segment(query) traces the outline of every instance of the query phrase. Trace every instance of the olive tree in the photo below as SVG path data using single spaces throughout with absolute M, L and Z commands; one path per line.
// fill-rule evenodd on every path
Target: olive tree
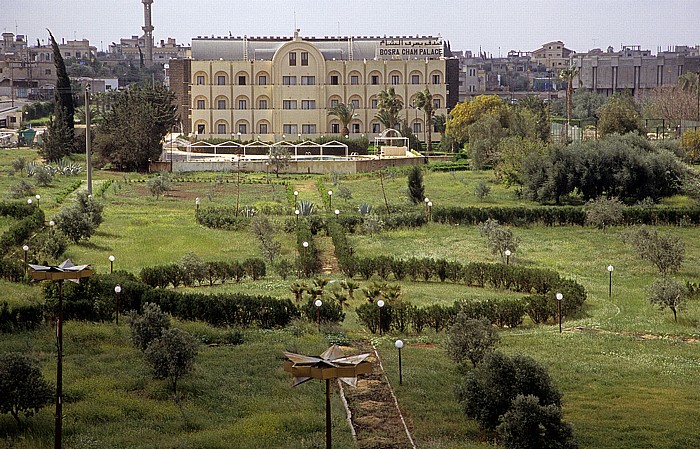
M 148 346 L 144 354 L 146 361 L 151 368 L 155 378 L 160 379 L 167 379 L 177 401 L 177 383 L 180 378 L 192 371 L 197 353 L 197 343 L 193 336 L 185 331 L 175 328 L 164 330 L 161 336 L 153 340 Z
M 499 340 L 498 332 L 486 321 L 482 320 L 471 319 L 461 311 L 457 316 L 455 321 L 448 331 L 448 341 L 447 348 L 448 354 L 453 361 L 460 365 L 464 365 L 467 361 L 471 362 L 473 366 L 477 366 L 488 353 L 493 351 Z
M 623 233 L 622 238 L 631 244 L 642 259 L 653 263 L 657 268 L 661 274 L 665 276 L 676 272 L 680 269 L 685 257 L 685 246 L 682 240 L 678 236 L 671 234 L 664 234 L 652 229 L 645 227 Z
M 54 389 L 43 377 L 37 362 L 21 353 L 5 353 L 0 355 L 0 413 L 9 413 L 16 419 L 18 426 L 21 425 L 19 414 L 23 414 L 28 418 L 45 406 L 51 403 L 54 396 Z
M 132 342 L 140 351 L 145 351 L 151 342 L 161 336 L 164 331 L 170 328 L 170 319 L 167 314 L 161 311 L 160 307 L 157 304 L 151 303 L 144 304 L 142 314 L 132 313 L 130 317 L 131 337 Z
M 684 309 L 688 294 L 686 286 L 682 283 L 664 275 L 652 283 L 649 289 L 648 296 L 649 301 L 661 310 L 668 308 L 673 312 L 674 319 L 677 323 L 677 312 Z

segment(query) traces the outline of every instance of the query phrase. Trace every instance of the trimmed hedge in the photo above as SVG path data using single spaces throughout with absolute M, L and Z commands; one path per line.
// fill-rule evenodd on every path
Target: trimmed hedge
M 29 330 L 35 329 L 42 323 L 44 314 L 44 309 L 42 305 L 21 305 L 10 308 L 7 302 L 2 302 L 0 305 L 0 333 L 8 333 L 16 331 Z
M 31 214 L 27 215 L 22 219 L 16 223 L 12 224 L 8 230 L 0 236 L 0 254 L 5 255 L 14 246 L 20 245 L 30 237 L 35 232 L 42 227 L 43 227 L 45 218 L 44 213 L 40 208 L 32 206 Z

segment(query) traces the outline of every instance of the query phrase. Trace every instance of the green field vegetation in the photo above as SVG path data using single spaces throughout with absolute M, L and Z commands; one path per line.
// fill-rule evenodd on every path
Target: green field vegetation
M 445 335 L 428 330 L 422 335 L 372 335 L 360 325 L 353 309 L 364 301 L 360 290 L 348 305 L 342 329 L 318 328 L 301 322 L 282 330 L 245 330 L 243 345 L 201 346 L 195 370 L 180 383 L 185 397 L 180 410 L 162 381 L 152 380 L 140 353 L 130 343 L 127 325 L 68 322 L 65 327 L 64 389 L 66 396 L 64 428 L 66 448 L 120 447 L 175 447 L 306 448 L 323 446 L 323 385 L 316 381 L 291 389 L 289 375 L 282 370 L 283 349 L 316 355 L 329 344 L 326 334 L 344 334 L 347 339 L 371 339 L 376 345 L 419 448 L 488 448 L 475 423 L 465 419 L 453 391 L 462 376 L 445 353 Z M 621 228 L 610 228 L 605 232 L 591 228 L 532 226 L 512 229 L 522 243 L 509 262 L 519 265 L 550 268 L 583 284 L 589 295 L 581 315 L 565 322 L 563 335 L 555 325 L 532 326 L 527 319 L 521 328 L 501 331 L 501 351 L 528 354 L 545 365 L 564 395 L 563 410 L 583 448 L 700 448 L 700 437 L 692 423 L 699 421 L 697 380 L 700 303 L 690 302 L 675 324 L 670 310 L 660 311 L 647 302 L 646 290 L 656 276 L 655 268 L 620 239 Z M 146 184 L 148 176 L 95 171 L 96 183 L 113 181 L 103 194 L 105 221 L 90 241 L 70 246 L 66 256 L 78 263 L 91 263 L 99 274 L 109 271 L 108 255 L 116 255 L 115 269 L 138 273 L 142 267 L 175 262 L 190 250 L 206 260 L 240 260 L 261 255 L 251 232 L 207 229 L 194 222 L 195 197 L 201 198 L 201 207 L 236 205 L 236 174 L 189 174 L 164 197 L 151 197 Z M 444 258 L 459 261 L 498 262 L 475 227 L 430 224 L 422 228 L 386 231 L 370 236 L 355 234 L 349 238 L 359 256 L 385 255 Z M 425 174 L 426 196 L 439 205 L 533 205 L 493 182 L 492 172 L 429 173 Z M 401 281 L 402 297 L 415 305 L 450 304 L 457 300 L 513 297 L 519 294 L 446 283 Z M 296 254 L 295 236 L 281 231 L 284 220 L 292 216 L 286 188 L 282 184 L 267 185 L 265 174 L 243 174 L 239 205 L 282 203 L 291 215 L 273 217 L 284 257 L 292 259 Z M 0 415 L 0 440 L 8 447 L 33 449 L 51 446 L 53 428 L 52 405 L 27 421 L 28 427 L 19 431 L 10 415 Z M 49 325 L 37 331 L 1 335 L 0 351 L 19 351 L 36 355 L 48 380 L 55 378 L 54 329 Z M 280 280 L 269 267 L 266 279 L 190 289 L 202 293 L 241 292 L 293 298 L 288 286 L 297 279 Z M 353 192 L 349 202 L 334 197 L 333 205 L 348 213 L 363 201 L 380 209 L 384 201 L 377 176 L 363 175 L 339 180 Z M 660 227 L 681 237 L 686 244 L 686 259 L 677 278 L 698 283 L 700 246 L 697 228 Z M 2 300 L 14 304 L 43 301 L 41 287 L 0 282 Z M 333 395 L 334 447 L 355 448 L 337 393 Z M 55 199 L 84 173 L 38 190 L 48 219 L 62 207 Z M 322 204 L 315 177 L 279 177 L 303 198 Z M 31 151 L 0 151 L 0 187 L 5 190 L 21 176 L 4 174 L 16 156 L 35 157 Z M 406 176 L 396 175 L 384 179 L 389 204 L 406 204 Z M 199 323 L 177 322 L 173 324 L 206 341 L 227 331 Z M 397 354 L 392 342 L 400 336 L 407 344 L 403 351 L 404 385 L 398 386 Z M 478 180 L 488 181 L 492 192 L 483 203 L 472 193 Z M 612 297 L 608 297 L 608 264 L 614 265 Z M 323 179 L 324 189 L 337 189 L 329 177 Z M 666 203 L 689 204 L 689 200 L 681 196 Z M 12 221 L 2 218 L 0 227 L 8 227 Z

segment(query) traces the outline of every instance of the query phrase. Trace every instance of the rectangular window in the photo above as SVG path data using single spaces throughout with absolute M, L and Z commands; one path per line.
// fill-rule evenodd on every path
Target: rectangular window
M 226 134 L 226 125 L 224 124 L 218 124 L 217 127 L 217 133 L 220 134 Z
M 332 108 L 336 107 L 339 103 L 339 100 L 335 99 L 332 99 L 330 102 L 330 107 Z
M 434 109 L 440 109 L 441 105 L 440 105 L 441 103 L 439 98 L 435 98 L 437 99 L 433 99 L 433 105 Z
M 422 131 L 422 127 L 420 122 L 414 122 L 413 125 L 413 132 L 416 133 L 421 133 Z
M 266 99 L 260 99 L 259 102 L 259 109 L 267 109 L 268 107 L 268 103 Z
M 353 123 L 352 126 L 352 132 L 356 134 L 359 133 L 360 133 L 360 124 L 358 123 Z
M 398 85 L 399 83 L 399 76 L 397 75 L 392 75 L 391 78 L 391 84 L 394 85 Z
M 283 109 L 291 110 L 292 109 L 297 109 L 297 100 L 283 100 Z
M 71 55 L 71 53 L 70 52 L 66 52 L 66 57 L 70 57 Z
M 312 109 L 316 109 L 316 101 L 314 100 L 301 100 L 301 109 L 312 110 Z
M 51 69 L 45 69 L 45 75 L 51 75 Z M 2 69 L 0 69 L 0 73 L 2 73 Z
M 201 76 L 197 76 L 196 80 L 196 84 L 199 85 L 204 85 L 205 83 L 205 77 L 200 75 Z
M 297 77 L 295 76 L 283 76 L 283 85 L 296 85 L 297 83 Z
M 238 132 L 241 134 L 247 134 L 247 125 L 244 123 L 240 123 L 238 126 Z
M 197 134 L 204 134 L 205 132 L 205 125 L 203 124 L 198 124 L 197 127 Z
M 82 52 L 78 51 L 76 53 L 76 58 L 81 58 L 81 53 Z
M 241 85 L 246 85 L 246 76 L 244 75 L 242 75 L 238 77 L 238 84 Z
M 301 85 L 315 85 L 315 76 L 301 76 Z
M 432 75 L 432 84 L 440 84 L 440 75 L 438 74 L 434 74 L 436 75 Z
M 371 84 L 374 85 L 378 85 L 379 83 L 379 76 L 377 75 L 372 75 L 371 78 Z
M 265 123 L 260 123 L 259 126 L 259 133 L 262 134 L 267 134 L 268 132 L 268 125 Z
M 218 100 L 217 103 L 217 108 L 221 110 L 224 109 L 226 109 L 226 100 Z
M 371 108 L 373 109 L 377 109 L 378 107 L 378 98 L 377 100 L 376 98 L 371 100 Z
M 354 109 L 358 109 L 360 108 L 360 104 L 359 100 L 355 100 L 357 99 L 353 100 L 352 99 L 351 103 Z
M 302 134 L 316 134 L 316 125 L 314 124 L 303 124 L 302 127 Z
M 331 133 L 335 134 L 339 134 L 340 132 L 340 124 L 338 123 L 332 123 L 331 126 Z
M 240 99 L 238 102 L 238 109 L 243 110 L 247 109 L 247 100 L 244 99 Z
M 309 64 L 308 52 L 301 52 L 301 65 L 304 66 L 308 66 Z
M 197 109 L 205 109 L 205 100 L 200 100 L 202 99 L 198 100 L 197 101 Z
M 296 66 L 297 59 L 296 58 L 296 52 L 290 52 L 289 55 L 289 65 L 292 66 Z
M 353 75 L 350 77 L 351 83 L 351 85 L 358 85 L 359 83 L 359 76 L 355 75 Z
M 225 85 L 226 83 L 226 77 L 221 75 L 217 76 L 217 84 L 220 85 Z
M 379 134 L 381 131 L 381 125 L 378 123 L 373 123 L 372 126 L 372 132 L 376 134 Z
M 339 76 L 337 75 L 331 75 L 330 78 L 330 84 L 333 85 L 339 85 Z
M 420 84 L 420 76 L 415 74 L 411 76 L 411 83 L 414 84 Z
M 283 126 L 283 130 L 284 134 L 289 135 L 296 135 L 297 133 L 298 128 L 296 124 L 284 124 Z
M 260 75 L 258 78 L 258 85 L 267 85 L 267 76 L 265 75 Z

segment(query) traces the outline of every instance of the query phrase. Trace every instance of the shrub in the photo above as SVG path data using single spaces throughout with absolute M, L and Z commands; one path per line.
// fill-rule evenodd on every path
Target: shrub
M 241 263 L 241 266 L 247 275 L 253 280 L 257 280 L 266 277 L 266 265 L 263 259 L 257 258 L 248 258 Z
M 499 340 L 498 334 L 489 323 L 483 320 L 470 319 L 465 313 L 459 313 L 456 318 L 455 323 L 448 329 L 448 337 L 447 350 L 448 354 L 453 361 L 460 365 L 464 365 L 468 359 L 474 367 L 482 360 L 487 353 L 493 351 Z
M 423 175 L 420 166 L 413 166 L 410 170 L 408 176 L 408 192 L 410 201 L 414 204 L 420 204 L 424 201 L 425 195 L 425 189 L 423 183 Z
M 655 230 L 643 227 L 639 229 L 628 231 L 622 234 L 622 238 L 633 246 L 641 258 L 654 264 L 662 275 L 673 273 L 678 271 L 685 257 L 685 247 L 683 242 L 679 237 L 672 234 L 662 234 Z
M 151 368 L 156 379 L 167 379 L 177 400 L 177 382 L 183 376 L 192 371 L 197 353 L 197 347 L 196 340 L 188 333 L 182 330 L 175 328 L 163 330 L 162 335 L 149 343 L 144 353 L 145 359 Z
M 618 198 L 612 198 L 600 197 L 594 200 L 590 200 L 587 204 L 586 209 L 586 224 L 605 230 L 607 226 L 612 226 L 619 225 L 623 220 L 623 213 L 625 206 Z
M 10 197 L 14 199 L 26 198 L 27 197 L 34 196 L 35 193 L 34 186 L 24 179 L 22 179 L 8 187 L 8 192 Z
M 573 436 L 573 431 L 571 425 L 562 421 L 562 413 L 561 408 L 553 404 L 541 405 L 538 397 L 531 395 L 520 395 L 516 396 L 507 412 L 500 417 L 500 423 L 496 429 L 500 438 L 506 449 L 577 449 L 578 446 Z
M 665 276 L 663 276 L 652 283 L 649 288 L 648 299 L 654 305 L 658 306 L 660 310 L 668 308 L 673 312 L 674 319 L 677 323 L 677 312 L 684 309 L 688 294 L 686 286 L 680 282 Z
M 496 430 L 500 417 L 506 414 L 510 408 L 513 400 L 519 395 L 531 395 L 537 397 L 541 406 L 552 405 L 561 407 L 561 394 L 555 386 L 545 368 L 533 359 L 522 355 L 507 356 L 498 352 L 491 352 L 485 356 L 482 362 L 466 375 L 463 383 L 458 387 L 457 396 L 464 409 L 466 416 L 477 421 L 481 428 L 490 431 Z
M 97 228 L 103 221 L 102 214 L 104 206 L 85 192 L 78 192 L 75 203 L 61 210 L 55 219 L 57 228 L 69 239 L 77 244 L 80 240 L 88 239 L 93 235 Z
M 42 408 L 52 402 L 54 395 L 54 390 L 42 375 L 38 363 L 23 354 L 17 353 L 2 353 L 0 357 L 0 414 L 10 413 L 20 426 L 20 412 L 27 418 L 38 412 Z
M 323 298 L 321 307 L 317 307 L 314 303 L 314 299 L 311 297 L 303 307 L 303 312 L 307 319 L 312 322 L 316 322 L 318 320 L 325 323 L 338 323 L 343 321 L 345 317 L 345 313 L 343 312 L 341 303 L 329 298 Z
M 483 201 L 487 198 L 491 191 L 490 187 L 488 185 L 485 180 L 480 180 L 476 185 L 474 191 L 475 196 L 481 201 Z
M 152 342 L 161 337 L 165 330 L 170 329 L 170 319 L 166 314 L 162 312 L 160 307 L 157 304 L 149 303 L 144 304 L 143 314 L 132 313 L 130 317 L 131 335 L 131 341 L 142 352 L 146 350 Z
M 14 306 L 10 308 L 7 302 L 3 301 L 0 305 L 0 333 L 8 333 L 21 330 L 32 330 L 37 328 L 43 321 L 44 307 L 38 304 L 33 304 Z

